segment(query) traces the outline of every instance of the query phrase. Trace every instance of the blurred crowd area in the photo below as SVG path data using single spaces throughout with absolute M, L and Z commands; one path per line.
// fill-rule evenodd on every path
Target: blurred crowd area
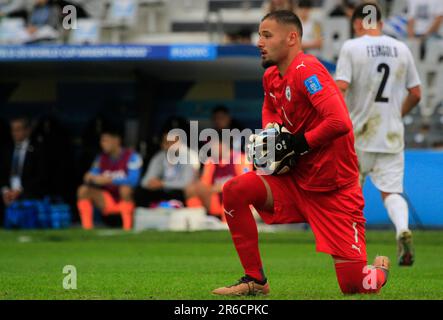
M 102 43 L 203 43 L 208 42 L 250 44 L 256 42 L 258 26 L 261 18 L 270 11 L 285 9 L 295 11 L 302 20 L 305 31 L 305 48 L 315 54 L 324 55 L 335 51 L 331 44 L 338 49 L 342 42 L 352 36 L 349 20 L 355 7 L 361 0 L 175 0 L 0 0 L 0 16 L 2 20 L 0 24 L 0 41 L 5 44 L 46 42 L 83 44 Z M 373 0 L 382 7 L 386 20 L 384 32 L 397 38 L 405 39 L 441 37 L 443 11 L 441 1 L 437 0 Z M 324 58 L 334 58 L 333 54 Z
M 45 44 L 49 43 L 86 45 L 91 44 L 169 44 L 216 43 L 225 44 L 254 45 L 258 38 L 258 26 L 261 19 L 268 12 L 281 9 L 293 10 L 300 16 L 304 29 L 303 47 L 306 52 L 311 53 L 328 62 L 336 63 L 343 42 L 353 37 L 349 20 L 355 7 L 361 0 L 140 0 L 0 0 L 0 44 Z M 407 145 L 411 147 L 438 147 L 443 123 L 443 109 L 439 107 L 443 98 L 443 92 L 440 88 L 443 81 L 443 0 L 379 0 L 375 2 L 382 7 L 384 15 L 384 32 L 407 43 L 414 55 L 423 85 L 423 98 L 419 108 L 405 118 Z
M 222 185 L 233 177 L 254 169 L 246 157 L 246 137 L 234 136 L 222 140 L 222 130 L 245 129 L 241 123 L 232 117 L 229 109 L 223 105 L 217 105 L 211 110 L 210 126 L 220 139 L 211 138 L 197 142 L 198 149 L 191 149 L 190 122 L 183 117 L 171 116 L 163 123 L 160 130 L 147 141 L 137 144 L 149 146 L 143 149 L 128 146 L 124 124 L 119 120 L 98 116 L 91 120 L 83 129 L 80 139 L 81 149 L 75 149 L 72 136 L 59 120 L 53 117 L 29 118 L 21 115 L 0 123 L 0 186 L 2 198 L 0 205 L 0 215 L 8 228 L 25 227 L 30 221 L 16 221 L 16 226 L 11 220 L 26 213 L 27 208 L 36 209 L 35 224 L 29 228 L 41 227 L 37 212 L 41 206 L 58 204 L 70 208 L 74 221 L 81 222 L 85 229 L 93 228 L 95 207 L 102 214 L 100 221 L 110 225 L 119 225 L 128 230 L 132 228 L 135 207 L 146 208 L 203 208 L 207 215 L 221 222 L 225 221 L 222 200 Z M 175 163 L 168 160 L 167 151 L 175 148 L 179 161 Z M 182 130 L 186 137 L 167 137 L 173 129 Z M 204 158 L 201 151 L 205 147 Z

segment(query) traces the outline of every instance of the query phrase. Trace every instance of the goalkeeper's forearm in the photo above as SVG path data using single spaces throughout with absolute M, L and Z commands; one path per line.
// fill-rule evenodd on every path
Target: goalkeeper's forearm
M 323 101 L 318 105 L 314 106 L 320 114 L 323 120 L 318 126 L 313 129 L 306 132 L 305 135 L 306 140 L 311 149 L 313 149 L 332 142 L 334 140 L 349 133 L 352 129 L 352 123 L 345 105 L 339 94 L 336 94 Z
M 286 128 L 282 124 L 271 122 L 266 125 L 265 130 L 268 129 L 275 128 L 279 132 L 279 136 L 277 140 L 283 140 L 289 145 L 291 150 L 294 150 L 297 155 L 301 155 L 307 152 L 310 148 L 308 143 L 305 137 L 304 133 L 299 133 L 293 134 Z

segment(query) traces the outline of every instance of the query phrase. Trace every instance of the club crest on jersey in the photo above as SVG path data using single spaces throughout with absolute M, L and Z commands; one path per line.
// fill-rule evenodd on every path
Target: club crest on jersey
M 322 90 L 323 88 L 317 76 L 318 75 L 314 75 L 304 81 L 304 83 L 307 89 L 311 95 L 312 95 Z
M 286 97 L 288 101 L 291 101 L 291 92 L 289 84 L 286 88 L 285 93 Z

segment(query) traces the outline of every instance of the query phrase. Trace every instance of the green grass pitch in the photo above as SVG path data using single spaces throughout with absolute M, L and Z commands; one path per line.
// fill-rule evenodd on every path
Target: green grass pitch
M 160 232 L 127 233 L 117 230 L 98 229 L 90 232 L 74 229 L 57 231 L 0 231 L 0 299 L 205 299 L 221 299 L 209 293 L 216 287 L 230 284 L 242 276 L 242 270 L 228 231 L 182 233 Z M 416 264 L 411 268 L 401 268 L 396 265 L 396 245 L 393 231 L 369 231 L 367 235 L 368 258 L 371 263 L 376 254 L 388 255 L 394 262 L 387 285 L 379 295 L 371 296 L 365 295 L 343 296 L 338 287 L 331 257 L 315 252 L 314 240 L 311 231 L 296 231 L 280 233 L 261 233 L 260 238 L 262 257 L 271 288 L 271 294 L 267 297 L 252 297 L 248 299 L 443 299 L 443 231 L 414 232 L 416 251 Z M 77 272 L 77 290 L 65 290 L 62 285 L 65 275 L 62 271 L 65 265 L 75 265 Z

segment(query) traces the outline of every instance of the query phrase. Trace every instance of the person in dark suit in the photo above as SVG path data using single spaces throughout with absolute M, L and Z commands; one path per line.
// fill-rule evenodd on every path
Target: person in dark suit
M 14 142 L 12 148 L 8 148 L 1 153 L 0 166 L 0 186 L 2 194 L 3 204 L 7 207 L 17 200 L 28 199 L 37 199 L 42 197 L 46 194 L 47 188 L 47 172 L 45 162 L 45 154 L 39 143 L 31 141 L 31 129 L 29 121 L 25 118 L 17 118 L 10 121 L 11 133 Z

